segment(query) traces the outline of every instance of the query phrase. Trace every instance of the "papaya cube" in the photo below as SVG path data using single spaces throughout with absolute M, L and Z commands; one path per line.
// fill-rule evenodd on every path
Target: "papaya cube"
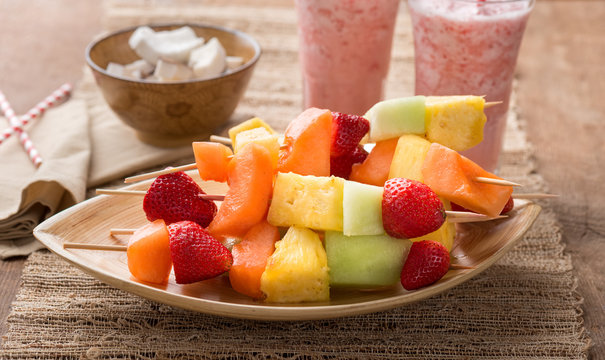
M 426 129 L 426 136 L 429 141 L 438 143 L 457 151 L 461 151 L 466 150 L 480 143 L 483 138 L 483 131 L 487 118 L 483 111 L 485 102 L 484 97 L 474 96 L 446 96 L 432 97 L 430 96 L 426 98 L 426 115 L 425 119 Z
M 398 143 L 398 138 L 393 138 L 388 140 L 378 141 L 371 150 L 367 158 L 361 163 L 353 164 L 351 173 L 348 179 L 361 183 L 379 186 L 383 186 L 388 179 L 389 172 L 391 167 L 392 160 Z
M 257 117 L 254 117 L 239 124 L 229 129 L 228 133 L 230 138 L 233 145 L 236 143 L 236 138 L 237 134 L 243 131 L 261 127 L 267 130 L 269 133 L 273 134 L 276 132 L 272 128 L 261 119 Z
M 202 180 L 211 180 L 221 182 L 226 182 L 227 180 L 228 165 L 233 154 L 232 150 L 228 147 L 222 144 L 213 142 L 193 142 L 192 145 L 198 171 L 199 174 Z
M 235 137 L 235 141 L 233 145 L 234 152 L 236 153 L 248 144 L 254 142 L 266 148 L 269 152 L 271 156 L 274 167 L 276 169 L 279 153 L 279 137 L 277 134 L 271 133 L 264 127 L 259 127 L 247 130 L 238 133 Z
M 389 178 L 393 178 L 400 177 L 423 182 L 422 171 L 422 166 L 431 143 L 424 138 L 417 135 L 409 134 L 405 134 L 399 138 L 392 161 L 389 174 Z
M 343 195 L 344 179 L 332 176 L 328 177 L 304 176 L 293 173 L 278 173 L 273 190 L 273 196 L 267 217 L 268 222 L 275 226 L 300 226 L 320 230 L 328 230 L 343 231 Z
M 325 244 L 330 274 L 330 285 L 336 287 L 372 288 L 390 286 L 399 283 L 402 269 L 412 244 L 409 240 L 393 238 L 385 234 L 381 235 L 359 236 L 346 236 L 339 232 L 327 231 L 325 237 Z
M 264 271 L 261 277 L 261 290 L 266 296 L 266 301 L 276 303 L 294 303 L 310 301 L 329 301 L 329 273 L 326 253 L 319 235 L 309 229 L 302 227 L 290 227 L 283 239 L 275 243 L 275 250 L 268 260 Z
M 170 252 L 169 232 L 163 219 L 158 219 L 136 230 L 130 238 L 128 242 L 127 250 L 128 268 L 132 275 L 138 280 L 150 283 L 159 284 L 167 283 L 172 267 L 172 262 Z
M 425 183 L 440 196 L 463 207 L 472 211 L 494 217 L 499 215 L 511 195 L 513 190 L 511 186 L 504 186 L 480 183 L 474 180 L 477 177 L 487 177 L 496 179 L 500 178 L 484 170 L 478 165 L 455 151 L 437 143 L 432 143 L 425 159 L 422 170 Z

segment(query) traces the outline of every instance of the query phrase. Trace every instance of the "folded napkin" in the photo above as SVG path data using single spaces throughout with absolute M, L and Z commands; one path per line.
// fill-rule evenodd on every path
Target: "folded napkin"
M 42 247 L 32 236 L 32 230 L 40 222 L 56 212 L 84 199 L 90 154 L 91 150 L 88 127 L 88 119 L 85 102 L 77 100 L 71 100 L 46 112 L 42 117 L 25 128 L 44 160 L 39 168 L 34 167 L 15 135 L 0 145 L 0 221 L 0 258 L 27 254 Z M 8 124 L 7 119 L 0 119 L 0 124 Z
M 159 166 L 176 165 L 193 162 L 192 146 L 168 149 L 151 146 L 139 141 L 133 130 L 121 122 L 105 102 L 88 68 L 81 82 L 68 102 L 49 110 L 42 117 L 25 127 L 45 162 L 36 170 L 15 135 L 0 145 L 0 233 L 0 259 L 27 254 L 43 247 L 32 235 L 33 230 L 41 221 L 66 208 L 85 199 L 87 188 L 94 188 L 111 182 L 115 185 L 121 183 L 122 178 L 131 174 Z M 0 130 L 9 122 L 0 117 Z

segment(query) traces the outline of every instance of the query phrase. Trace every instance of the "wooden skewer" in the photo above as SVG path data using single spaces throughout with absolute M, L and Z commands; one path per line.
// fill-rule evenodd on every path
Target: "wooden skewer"
M 500 215 L 495 217 L 491 217 L 484 215 L 483 215 L 479 217 L 470 216 L 466 217 L 456 217 L 452 218 L 448 217 L 448 221 L 451 223 L 461 223 L 478 222 L 489 221 L 499 219 L 507 218 L 509 216 L 505 215 Z M 482 214 L 477 214 L 480 215 Z
M 147 191 L 140 190 L 136 190 L 104 189 L 97 189 L 96 192 L 97 194 L 116 195 L 139 196 L 146 196 Z M 200 196 L 203 200 L 216 201 L 223 201 L 225 197 L 224 195 L 211 195 L 205 194 Z
M 221 143 L 227 145 L 232 145 L 232 143 L 231 139 L 226 137 L 214 135 L 211 135 L 209 139 L 212 142 L 216 142 Z
M 168 168 L 161 170 L 129 177 L 124 180 L 125 183 L 130 183 L 148 179 L 175 172 L 192 170 L 197 169 L 196 163 L 191 164 L 183 165 L 181 166 Z
M 135 229 L 115 228 L 114 228 L 112 229 L 110 229 L 110 235 L 131 235 L 137 230 Z
M 62 244 L 64 249 L 70 248 L 75 249 L 100 250 L 109 251 L 126 251 L 128 246 L 122 245 L 107 245 L 97 244 L 77 243 L 73 243 L 67 242 Z
M 512 196 L 515 199 L 542 199 L 557 198 L 560 196 L 557 194 L 535 193 L 529 193 L 517 194 L 513 193 Z
M 474 179 L 476 182 L 495 185 L 508 186 L 516 186 L 521 187 L 522 185 L 521 184 L 506 180 L 490 178 L 486 177 L 475 177 Z
M 502 104 L 504 102 L 502 101 L 495 101 L 491 102 L 486 102 L 484 105 L 484 109 L 485 109 Z

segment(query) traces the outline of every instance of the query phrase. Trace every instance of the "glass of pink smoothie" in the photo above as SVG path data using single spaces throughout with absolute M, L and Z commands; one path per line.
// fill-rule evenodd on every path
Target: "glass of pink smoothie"
M 399 4 L 399 0 L 295 0 L 298 16 L 300 59 L 302 67 L 304 108 L 313 107 L 325 108 L 335 111 L 352 114 L 363 115 L 370 107 L 383 98 L 385 81 L 389 67 L 394 27 Z
M 408 0 L 409 9 L 413 25 L 415 52 L 415 92 L 419 95 L 486 95 L 486 101 L 502 101 L 502 104 L 486 109 L 487 122 L 482 143 L 462 153 L 489 171 L 496 170 L 501 149 L 514 73 L 518 52 L 526 24 L 535 0 Z

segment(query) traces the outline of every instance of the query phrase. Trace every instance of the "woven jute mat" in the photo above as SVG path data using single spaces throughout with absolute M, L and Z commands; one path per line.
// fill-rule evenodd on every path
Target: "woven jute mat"
M 293 322 L 269 322 L 231 319 L 190 312 L 143 299 L 108 286 L 88 276 L 48 252 L 36 252 L 28 260 L 23 273 L 23 282 L 8 320 L 8 330 L 1 347 L 0 358 L 100 359 L 117 358 L 140 359 L 194 358 L 199 359 L 308 359 L 322 358 L 339 359 L 432 359 L 465 358 L 566 359 L 586 358 L 589 341 L 583 326 L 580 296 L 577 292 L 570 257 L 564 252 L 559 223 L 545 201 L 543 213 L 518 246 L 493 266 L 475 278 L 436 297 L 385 312 L 332 320 Z M 267 0 L 250 4 L 212 2 L 116 1 L 106 3 L 106 25 L 108 29 L 149 22 L 192 21 L 224 25 L 249 32 L 261 42 L 263 54 L 245 97 L 231 121 L 237 121 L 252 115 L 260 115 L 278 129 L 283 129 L 286 123 L 301 111 L 301 87 L 298 66 L 295 15 L 290 3 Z M 521 120 L 512 109 L 508 125 L 501 172 L 504 177 L 525 184 L 525 191 L 547 191 L 542 179 L 534 170 L 531 145 L 526 142 Z M 388 97 L 412 95 L 413 55 L 411 32 L 407 11 L 402 2 L 397 24 L 392 64 L 387 93 Z

